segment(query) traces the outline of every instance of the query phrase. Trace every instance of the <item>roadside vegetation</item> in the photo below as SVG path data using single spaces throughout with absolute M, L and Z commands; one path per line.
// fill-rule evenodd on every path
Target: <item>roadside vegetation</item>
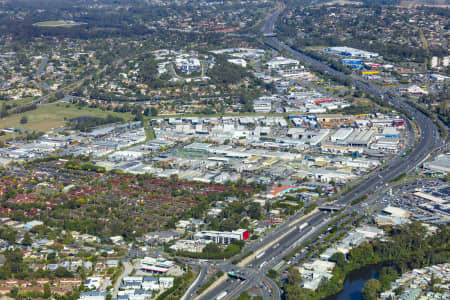
M 207 282 L 198 289 L 197 294 L 200 295 L 208 288 L 218 279 L 225 274 L 224 273 L 224 272 L 220 270 L 221 271 L 219 271 L 213 275 L 212 276 Z
M 160 295 L 158 296 L 157 300 L 171 300 L 180 299 L 186 290 L 193 281 L 194 281 L 195 277 L 194 273 L 193 273 L 189 271 L 179 277 L 175 277 L 174 283 L 173 287 L 167 290 Z

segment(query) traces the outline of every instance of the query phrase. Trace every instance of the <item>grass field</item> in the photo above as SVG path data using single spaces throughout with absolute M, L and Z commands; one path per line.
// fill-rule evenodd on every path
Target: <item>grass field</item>
M 56 21 L 46 21 L 34 23 L 33 25 L 39 27 L 70 27 L 80 25 L 80 23 L 64 21 L 65 20 L 60 20 Z
M 104 111 L 100 109 L 88 108 L 82 108 L 80 109 L 76 106 L 69 104 L 59 103 L 42 104 L 35 110 L 16 115 L 12 115 L 4 119 L 0 119 L 0 128 L 6 127 L 24 129 L 30 131 L 36 131 L 47 132 L 52 129 L 64 126 L 66 120 L 77 117 L 85 116 L 100 117 L 105 117 L 109 114 L 122 117 L 125 120 L 130 120 L 133 116 L 129 113 L 117 113 L 109 111 Z M 20 121 L 23 116 L 27 116 L 28 122 L 25 124 L 21 124 Z
M 14 135 L 13 133 L 5 133 L 4 135 L 0 136 L 0 142 L 4 142 L 12 138 L 20 136 L 18 134 Z
M 34 98 L 32 97 L 27 97 L 23 98 L 15 100 L 5 100 L 0 102 L 0 105 L 4 103 L 7 104 L 14 105 L 12 104 L 23 105 L 32 102 Z

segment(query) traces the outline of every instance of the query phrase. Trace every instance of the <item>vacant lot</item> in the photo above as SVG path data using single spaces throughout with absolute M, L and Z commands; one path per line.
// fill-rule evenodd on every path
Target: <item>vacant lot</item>
M 125 121 L 131 119 L 131 114 L 127 113 L 117 113 L 109 111 L 104 111 L 100 109 L 88 108 L 83 108 L 79 109 L 76 105 L 61 103 L 52 103 L 50 104 L 45 104 L 41 105 L 35 110 L 15 115 L 12 115 L 6 118 L 0 120 L 0 128 L 17 128 L 32 131 L 39 131 L 46 132 L 52 129 L 64 126 L 66 120 L 82 116 L 105 117 L 109 114 L 122 117 Z M 28 121 L 26 124 L 21 124 L 20 121 L 24 115 L 26 116 Z

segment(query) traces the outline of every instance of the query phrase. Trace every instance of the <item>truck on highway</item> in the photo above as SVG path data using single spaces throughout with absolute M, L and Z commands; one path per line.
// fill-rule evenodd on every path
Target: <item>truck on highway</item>
M 259 253 L 254 257 L 257 259 L 261 258 L 265 253 L 265 251 L 263 251 Z
M 307 221 L 306 223 L 304 223 L 298 226 L 298 230 L 301 231 L 308 226 L 308 225 Z
M 224 299 L 227 294 L 228 294 L 227 291 L 223 291 L 214 299 L 219 300 Z

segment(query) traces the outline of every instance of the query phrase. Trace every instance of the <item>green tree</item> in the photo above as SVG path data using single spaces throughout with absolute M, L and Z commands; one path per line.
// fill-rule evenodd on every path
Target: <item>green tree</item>
M 391 282 L 396 280 L 398 276 L 398 275 L 395 269 L 391 267 L 383 267 L 380 273 L 379 279 L 381 287 L 381 291 L 389 290 L 391 287 Z
M 377 300 L 379 291 L 381 290 L 381 286 L 380 282 L 376 279 L 369 279 L 371 280 L 367 281 L 362 291 L 363 297 L 364 300 Z
M 4 103 L 3 102 L 0 112 L 0 118 L 4 118 L 4 117 L 8 116 L 8 106 Z
M 219 253 L 221 251 L 217 244 L 213 243 L 210 243 L 206 245 L 202 252 L 206 254 L 210 254 Z
M 16 236 L 17 232 L 15 230 L 9 229 L 5 229 L 7 230 L 3 230 L 0 235 L 1 238 L 7 240 L 9 244 L 14 244 L 16 241 Z
M 73 276 L 73 274 L 69 271 L 66 269 L 62 267 L 58 267 L 55 272 L 56 277 L 61 278 L 67 278 L 65 277 L 72 278 Z
M 10 296 L 14 298 L 17 297 L 19 291 L 18 287 L 13 287 L 10 292 Z
M 342 268 L 344 267 L 346 263 L 346 259 L 344 254 L 341 252 L 336 252 L 331 256 L 330 261 L 335 262 L 338 267 Z
M 267 276 L 273 279 L 276 279 L 278 275 L 278 274 L 275 270 L 271 269 L 270 269 L 267 274 Z
M 4 252 L 4 253 L 6 260 L 5 264 L 8 269 L 14 274 L 26 273 L 28 271 L 28 267 L 23 261 L 23 255 L 20 249 L 9 250 L 9 249 Z
M 28 118 L 25 116 L 24 116 L 20 119 L 20 123 L 23 124 L 29 123 L 28 122 Z
M 44 286 L 44 289 L 43 298 L 48 299 L 51 297 L 51 289 L 49 284 L 47 282 Z
M 26 232 L 22 240 L 22 244 L 24 245 L 28 245 L 27 246 L 32 244 L 31 234 L 30 236 L 29 232 Z
M 249 205 L 248 211 L 248 215 L 253 219 L 258 219 L 260 218 L 262 214 L 261 211 L 261 207 L 259 203 L 253 202 Z
M 135 113 L 135 117 L 134 119 L 135 121 L 139 121 L 143 122 L 144 119 L 143 116 L 142 112 L 140 108 L 138 108 Z
M 290 285 L 298 285 L 300 284 L 302 279 L 299 270 L 296 268 L 291 268 L 288 273 L 288 275 L 287 280 Z
M 289 300 L 294 300 L 307 299 L 307 294 L 305 290 L 298 285 L 287 284 L 285 288 L 286 295 L 286 299 Z

